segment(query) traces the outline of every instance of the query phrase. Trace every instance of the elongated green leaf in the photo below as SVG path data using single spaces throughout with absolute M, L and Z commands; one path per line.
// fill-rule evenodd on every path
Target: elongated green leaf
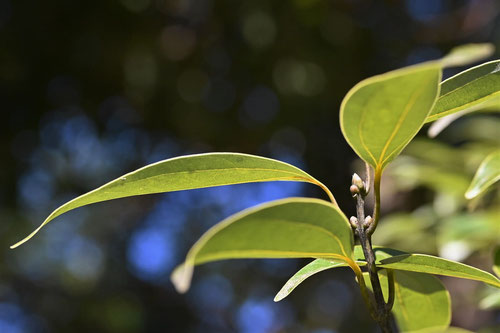
M 500 60 L 490 61 L 462 72 L 446 80 L 441 83 L 441 89 L 439 97 L 434 107 L 425 122 L 430 122 L 459 111 L 466 110 L 473 111 L 489 106 L 488 102 L 496 99 L 500 94 Z
M 448 327 L 451 320 L 451 303 L 449 293 L 439 279 L 429 275 L 412 272 L 394 271 L 395 289 L 395 301 L 392 311 L 399 329 L 403 333 L 419 333 L 444 332 Z M 387 300 L 388 280 L 384 272 L 380 272 L 379 276 L 384 295 Z M 367 273 L 364 273 L 365 281 L 368 287 L 371 287 L 371 283 Z
M 462 278 L 484 282 L 485 283 L 500 288 L 500 280 L 490 273 L 484 271 L 462 263 L 456 262 L 433 256 L 420 254 L 403 254 L 380 260 L 377 267 L 416 272 L 448 276 Z
M 238 153 L 209 153 L 183 156 L 154 163 L 122 176 L 94 190 L 80 196 L 64 204 L 52 212 L 37 229 L 21 241 L 10 247 L 15 248 L 30 239 L 46 224 L 61 214 L 76 208 L 98 202 L 131 196 L 174 191 L 253 182 L 276 181 L 296 181 L 313 183 L 321 187 L 335 204 L 335 200 L 329 190 L 321 183 L 303 171 L 289 164 L 268 158 Z
M 498 246 L 494 249 L 493 266 L 493 270 L 495 274 L 499 277 L 500 277 L 500 246 Z
M 207 231 L 190 250 L 184 263 L 175 270 L 172 275 L 172 280 L 178 291 L 184 292 L 189 288 L 194 266 L 200 264 L 217 260 L 239 258 L 313 258 L 336 259 L 353 264 L 352 255 L 354 241 L 351 227 L 342 212 L 332 204 L 322 200 L 302 198 L 291 198 L 271 202 L 243 211 L 228 218 Z
M 485 59 L 493 54 L 495 49 L 493 44 L 489 43 L 473 43 L 471 44 L 467 44 L 455 47 L 444 57 L 441 59 L 443 66 L 447 67 L 462 66 Z
M 500 180 L 500 149 L 488 155 L 483 161 L 476 172 L 470 185 L 465 194 L 466 199 L 471 199 L 475 197 L 486 190 L 490 186 L 499 180 Z
M 331 268 L 344 267 L 349 266 L 344 261 L 333 259 L 316 259 L 304 267 L 292 276 L 285 284 L 275 297 L 274 301 L 278 302 L 286 297 L 300 284 L 312 275 Z M 374 250 L 376 256 L 379 260 L 390 257 L 395 255 L 404 254 L 404 252 L 380 247 L 376 247 Z M 365 266 L 364 256 L 362 248 L 358 245 L 354 249 L 354 259 L 359 266 Z
M 396 157 L 421 128 L 430 112 L 439 93 L 439 84 L 441 77 L 441 63 L 437 61 L 422 64 L 397 70 L 373 77 L 360 82 L 349 91 L 342 103 L 340 113 L 340 123 L 343 134 L 349 144 L 360 157 L 375 168 L 381 169 Z
M 348 266 L 344 261 L 336 260 L 316 259 L 304 267 L 291 277 L 277 294 L 274 299 L 275 303 L 276 302 L 280 301 L 286 297 L 300 284 L 308 278 L 313 275 L 322 271 L 332 268 L 340 267 L 344 267 Z

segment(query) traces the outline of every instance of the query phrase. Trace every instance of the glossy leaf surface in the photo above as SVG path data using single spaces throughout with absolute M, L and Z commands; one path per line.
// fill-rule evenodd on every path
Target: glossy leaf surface
M 411 332 L 418 333 L 442 332 L 448 328 L 451 320 L 451 303 L 449 293 L 439 279 L 433 276 L 412 272 L 394 271 L 395 289 L 395 301 L 392 311 L 399 329 L 403 333 L 407 333 Z M 387 301 L 388 279 L 382 270 L 379 276 L 384 295 Z M 372 287 L 367 273 L 364 273 L 365 281 L 368 287 Z
M 216 225 L 204 234 L 196 244 L 190 250 L 184 263 L 176 269 L 172 275 L 172 280 L 178 291 L 185 292 L 189 287 L 193 271 L 194 265 L 200 264 L 217 260 L 240 258 L 315 258 L 334 259 L 353 264 L 353 234 L 346 218 L 336 207 L 325 201 L 315 199 L 299 198 L 292 198 L 270 202 L 244 211 L 230 217 Z
M 481 109 L 482 107 L 489 106 L 488 102 L 495 101 L 500 94 L 500 60 L 490 61 L 462 72 L 442 82 L 439 97 L 434 107 L 425 122 L 430 122 L 451 114 L 464 110 L 472 111 Z
M 434 104 L 439 92 L 439 83 L 441 76 L 441 66 L 439 62 L 428 62 L 420 65 L 404 68 L 369 78 L 359 83 L 350 90 L 342 102 L 340 113 L 340 123 L 343 134 L 347 141 L 356 153 L 365 161 L 374 167 L 381 169 L 396 157 L 421 128 Z
M 276 181 L 297 181 L 313 183 L 323 188 L 334 203 L 335 201 L 329 190 L 321 183 L 303 171 L 289 164 L 268 158 L 238 153 L 209 153 L 183 156 L 154 163 L 122 176 L 94 190 L 80 196 L 64 204 L 52 212 L 40 226 L 26 238 L 11 247 L 16 247 L 27 241 L 45 225 L 58 216 L 73 209 L 94 203 L 131 196 L 183 190 L 253 182 Z
M 471 199 L 475 197 L 486 190 L 490 186 L 492 185 L 500 179 L 500 149 L 488 155 L 483 161 L 476 172 L 470 185 L 465 194 L 466 199 Z

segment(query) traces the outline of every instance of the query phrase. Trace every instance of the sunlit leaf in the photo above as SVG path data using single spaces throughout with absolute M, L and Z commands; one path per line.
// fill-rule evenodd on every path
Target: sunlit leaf
M 345 262 L 333 259 L 325 260 L 327 259 L 316 259 L 304 267 L 292 276 L 285 284 L 275 297 L 276 302 L 281 300 L 288 296 L 297 286 L 311 276 L 322 271 L 332 268 L 344 267 L 348 266 Z M 403 252 L 391 249 L 376 247 L 374 250 L 378 259 L 388 258 L 392 256 L 402 254 Z M 365 266 L 364 256 L 362 248 L 358 245 L 354 249 L 354 258 L 359 266 Z
M 380 260 L 377 264 L 378 267 L 385 268 L 431 274 L 441 275 L 480 281 L 493 286 L 500 288 L 500 280 L 490 273 L 462 263 L 456 262 L 433 256 L 421 254 L 403 254 Z
M 439 83 L 441 76 L 441 66 L 439 62 L 428 62 L 420 65 L 404 68 L 366 79 L 355 86 L 349 91 L 342 103 L 340 113 L 340 123 L 343 134 L 349 144 L 360 157 L 375 168 L 381 169 L 396 157 L 421 128 L 434 104 L 439 92 Z
M 466 110 L 472 111 L 477 110 L 487 106 L 489 101 L 494 101 L 500 94 L 500 60 L 488 62 L 464 71 L 442 82 L 439 96 L 434 107 L 428 116 L 426 122 L 434 121 L 440 118 L 459 111 Z
M 315 199 L 299 198 L 289 198 L 268 203 L 243 211 L 228 218 L 207 231 L 191 249 L 188 254 L 184 263 L 176 269 L 172 275 L 172 280 L 178 291 L 185 292 L 189 287 L 193 271 L 195 265 L 222 259 L 247 258 L 319 258 L 341 260 L 353 266 L 353 235 L 351 227 L 343 213 L 333 205 L 325 201 Z
M 412 272 L 394 271 L 395 289 L 395 300 L 392 311 L 399 329 L 402 333 L 419 333 L 444 332 L 448 327 L 451 320 L 451 303 L 449 293 L 439 279 L 430 275 Z M 379 276 L 384 295 L 387 301 L 388 281 L 385 271 L 380 271 Z M 364 273 L 365 281 L 366 285 L 371 289 L 371 282 L 367 273 Z
M 500 149 L 488 155 L 483 161 L 480 165 L 470 185 L 465 194 L 466 199 L 471 199 L 475 197 L 486 190 L 490 186 L 496 182 L 500 179 Z
M 443 66 L 447 67 L 462 66 L 475 62 L 479 61 L 486 58 L 490 56 L 494 53 L 495 49 L 494 45 L 489 43 L 472 43 L 455 47 L 444 57 L 441 59 Z
M 154 163 L 122 176 L 94 190 L 80 196 L 64 204 L 52 212 L 40 226 L 28 236 L 10 248 L 15 248 L 30 239 L 45 225 L 58 216 L 75 208 L 103 201 L 131 196 L 183 190 L 253 182 L 276 181 L 296 181 L 313 183 L 325 190 L 333 203 L 335 201 L 329 190 L 321 183 L 303 171 L 289 164 L 268 158 L 238 153 L 209 153 L 183 156 Z

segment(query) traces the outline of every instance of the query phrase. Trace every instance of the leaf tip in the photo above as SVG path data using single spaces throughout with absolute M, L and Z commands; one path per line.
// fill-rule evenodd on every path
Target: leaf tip
M 474 189 L 471 189 L 467 191 L 464 196 L 465 196 L 466 199 L 470 200 L 472 199 L 478 195 L 478 191 Z
M 193 266 L 185 263 L 175 268 L 171 276 L 171 280 L 175 288 L 178 292 L 182 294 L 188 291 L 190 287 L 193 270 Z
M 283 292 L 283 289 L 279 291 L 276 295 L 273 300 L 274 302 L 278 302 L 284 299 L 287 295 L 287 294 Z

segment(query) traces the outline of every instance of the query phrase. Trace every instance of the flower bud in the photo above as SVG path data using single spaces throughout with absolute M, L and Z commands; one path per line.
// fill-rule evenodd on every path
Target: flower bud
M 368 216 L 365 217 L 365 220 L 363 224 L 364 227 L 368 227 L 372 224 L 373 220 L 373 218 L 372 217 L 368 215 Z
M 352 184 L 357 186 L 360 190 L 363 190 L 365 187 L 365 185 L 361 178 L 355 173 L 354 173 L 352 177 Z
M 355 216 L 351 216 L 349 221 L 350 223 L 353 228 L 357 228 L 358 221 L 356 217 Z
M 360 193 L 360 192 L 359 188 L 355 185 L 351 185 L 350 188 L 351 195 L 354 196 Z

